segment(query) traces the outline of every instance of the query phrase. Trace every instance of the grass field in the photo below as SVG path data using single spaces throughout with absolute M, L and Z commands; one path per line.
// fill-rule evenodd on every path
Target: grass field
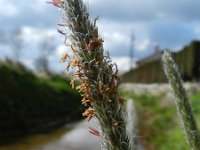
M 186 144 L 184 135 L 180 127 L 178 118 L 176 112 L 176 108 L 172 98 L 171 98 L 165 94 L 162 93 L 162 94 L 158 96 L 146 95 L 143 94 L 139 95 L 129 92 L 122 92 L 124 96 L 127 99 L 132 99 L 135 101 L 135 105 L 137 113 L 139 132 L 139 137 L 146 149 L 151 150 L 170 150 L 168 149 L 177 150 L 185 150 L 190 149 L 188 145 Z M 193 111 L 197 120 L 198 126 L 200 126 L 200 92 L 192 93 L 189 97 L 192 105 Z

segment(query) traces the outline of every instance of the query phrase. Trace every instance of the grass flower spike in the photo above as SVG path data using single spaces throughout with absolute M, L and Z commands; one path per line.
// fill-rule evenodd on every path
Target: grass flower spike
M 190 103 L 183 85 L 180 74 L 178 70 L 177 66 L 174 61 L 169 51 L 167 51 L 169 50 L 165 51 L 162 58 L 163 66 L 165 73 L 169 81 L 169 83 L 172 89 L 175 99 L 175 101 L 177 108 L 178 115 L 181 123 L 181 125 L 184 131 L 186 136 L 187 142 L 193 150 L 199 150 L 200 148 L 200 138 L 196 123 L 195 118 L 194 118 Z
M 136 148 L 130 146 L 130 139 L 126 130 L 126 122 L 125 115 L 126 117 L 124 102 L 123 98 L 120 97 L 118 93 L 118 87 L 119 83 L 118 70 L 116 64 L 113 64 L 108 54 L 105 53 L 103 46 L 103 39 L 99 37 L 98 30 L 96 25 L 97 17 L 93 20 L 89 19 L 89 14 L 86 5 L 80 0 L 52 0 L 52 4 L 60 8 L 62 12 L 62 23 L 58 24 L 65 30 L 66 28 L 70 29 L 70 33 L 66 33 L 60 29 L 58 31 L 65 36 L 65 39 L 69 38 L 71 42 L 71 51 L 73 54 L 72 58 L 67 57 L 67 54 L 60 58 L 63 63 L 67 58 L 68 64 L 66 68 L 68 69 L 69 67 L 76 68 L 76 72 L 73 74 L 72 85 L 77 78 L 80 82 L 80 85 L 76 86 L 76 89 L 83 95 L 82 104 L 88 107 L 83 114 L 87 119 L 89 121 L 92 117 L 96 117 L 99 121 L 101 128 L 101 132 L 91 129 L 91 133 L 98 136 L 101 136 L 103 140 L 105 149 L 110 150 L 132 150 Z

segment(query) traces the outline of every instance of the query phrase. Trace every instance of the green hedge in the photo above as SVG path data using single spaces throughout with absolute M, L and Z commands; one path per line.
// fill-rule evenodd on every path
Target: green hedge
M 60 76 L 51 76 L 46 79 L 39 78 L 25 68 L 21 65 L 1 63 L 0 68 L 0 134 L 0 139 L 12 135 L 25 134 L 33 131 L 44 130 L 48 129 L 55 126 L 71 121 L 76 120 L 82 118 L 81 113 L 83 110 L 80 102 L 81 98 L 79 94 L 71 89 L 68 81 L 64 78 Z

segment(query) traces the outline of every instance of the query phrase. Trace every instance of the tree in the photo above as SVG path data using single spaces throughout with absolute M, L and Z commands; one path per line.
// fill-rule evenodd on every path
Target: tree
M 21 56 L 21 51 L 23 47 L 24 41 L 23 36 L 23 32 L 22 28 L 18 28 L 14 29 L 14 31 L 10 34 L 9 38 L 11 41 L 11 48 L 12 48 L 15 59 L 19 61 Z
M 50 72 L 49 67 L 49 58 L 52 53 L 55 49 L 55 45 L 53 36 L 48 31 L 47 33 L 46 31 L 41 34 L 41 40 L 39 44 L 40 55 L 39 56 L 35 61 L 35 64 L 37 71 L 41 72 L 45 71 L 44 72 L 48 73 Z

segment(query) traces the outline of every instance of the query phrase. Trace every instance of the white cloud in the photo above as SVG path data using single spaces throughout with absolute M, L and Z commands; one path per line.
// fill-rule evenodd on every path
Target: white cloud
M 66 54 L 66 46 L 62 44 L 63 45 L 59 45 L 56 49 L 56 55 L 58 56 L 62 56 L 65 52 Z
M 143 39 L 145 40 L 141 41 L 141 43 L 137 45 L 136 46 L 136 50 L 143 51 L 147 50 L 150 43 L 150 40 L 148 39 Z
M 103 37 L 104 41 L 105 50 L 108 50 L 111 54 L 111 56 L 127 56 L 129 55 L 130 45 L 131 36 L 133 33 L 135 38 L 134 43 L 134 44 L 137 48 L 137 45 L 140 45 L 141 41 L 145 40 L 143 39 L 148 39 L 148 29 L 146 24 L 140 23 L 127 23 L 113 22 L 110 20 L 101 19 L 101 16 L 100 19 L 98 22 L 100 36 Z
M 130 40 L 129 37 L 119 32 L 115 32 L 111 33 L 105 32 L 103 30 L 102 35 L 103 33 L 103 38 L 105 41 L 105 48 L 110 50 L 111 51 L 115 50 L 116 52 L 116 48 L 120 46 L 120 47 L 127 46 L 127 43 L 128 45 Z
M 156 18 L 161 19 L 165 20 L 163 19 L 167 19 L 167 17 L 169 17 L 167 13 L 165 12 L 159 11 L 161 12 L 157 12 L 155 16 L 156 16 Z
M 198 37 L 200 38 L 200 24 L 196 24 L 194 28 L 194 32 L 197 36 Z
M 0 15 L 6 17 L 13 17 L 19 15 L 19 10 L 15 4 L 14 6 L 14 4 L 9 2 L 5 0 L 1 0 L 0 3 L 0 7 L 1 5 L 0 10 Z
M 24 41 L 30 44 L 33 43 L 33 44 L 41 41 L 41 39 L 42 41 L 44 37 L 53 37 L 58 38 L 59 36 L 59 35 L 56 30 L 57 29 L 45 28 L 39 28 L 27 26 L 24 26 L 20 29 L 22 30 L 22 34 Z M 53 41 L 51 42 L 56 42 L 54 41 Z
M 130 46 L 130 40 L 131 32 L 134 32 L 135 39 L 134 43 L 135 49 L 134 56 L 138 58 L 144 57 L 146 55 L 151 53 L 154 49 L 154 45 L 160 45 L 160 47 L 176 49 L 187 44 L 194 39 L 200 39 L 200 20 L 198 15 L 200 11 L 199 7 L 200 1 L 192 0 L 178 0 L 175 2 L 179 5 L 175 5 L 173 0 L 164 1 L 156 0 L 140 0 L 142 1 L 130 0 L 119 1 L 113 0 L 108 1 L 106 0 L 84 0 L 87 4 L 92 16 L 100 16 L 98 23 L 100 34 L 104 40 L 105 51 L 106 49 L 111 53 L 111 57 L 117 58 L 120 63 L 118 64 L 127 64 Z M 47 0 L 17 0 L 0 0 L 0 26 L 2 30 L 6 29 L 11 31 L 10 29 L 23 26 L 23 36 L 27 44 L 24 54 L 30 58 L 37 55 L 35 51 L 37 45 L 36 43 L 41 41 L 43 33 L 53 36 L 58 46 L 52 59 L 57 61 L 59 56 L 68 49 L 62 44 L 64 38 L 59 35 L 56 31 L 56 25 L 60 19 L 59 11 L 54 7 L 45 3 Z M 129 65 L 123 65 L 122 70 Z
M 119 71 L 120 75 L 121 74 L 129 70 L 130 70 L 131 66 L 130 62 L 131 62 L 130 58 L 128 57 L 112 57 L 113 62 L 117 64 Z M 135 63 L 131 65 L 133 66 L 131 67 L 135 67 Z
M 37 29 L 29 26 L 25 26 L 23 27 L 22 28 L 22 33 L 23 39 L 27 42 L 38 42 L 39 41 L 39 37 L 41 37 L 36 33 L 38 33 Z
M 14 54 L 13 53 L 9 45 L 1 44 L 0 45 L 0 52 L 1 56 L 0 54 L 0 59 L 7 58 L 5 57 L 10 57 Z
M 134 0 L 126 0 L 122 1 L 110 0 L 109 1 L 105 0 L 95 0 L 92 4 L 90 1 L 90 10 L 91 8 L 93 14 L 98 15 L 100 14 L 106 18 L 113 20 L 129 22 L 135 21 L 140 22 L 149 22 L 157 20 L 164 18 L 168 20 L 175 20 L 184 21 L 188 22 L 189 20 L 192 21 L 194 20 L 199 22 L 199 18 L 198 14 L 200 13 L 199 7 L 200 3 L 200 1 L 194 0 L 177 0 L 176 2 L 176 6 L 173 0 L 164 1 L 158 0 L 142 0 L 138 1 Z
M 46 3 L 48 0 L 35 0 L 33 3 L 32 2 L 30 6 L 32 9 L 35 10 L 36 12 L 43 12 L 47 5 L 47 3 Z M 50 0 L 49 0 L 50 1 Z

